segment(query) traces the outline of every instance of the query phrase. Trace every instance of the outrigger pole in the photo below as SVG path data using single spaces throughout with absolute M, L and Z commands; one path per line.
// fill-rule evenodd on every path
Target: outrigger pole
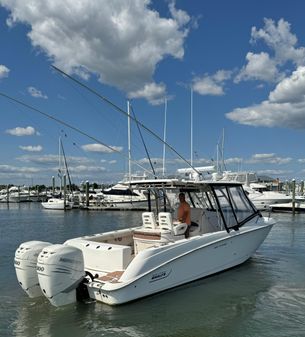
M 67 123 L 53 116 L 34 107 L 20 100 L 1 92 L 0 91 L 0 96 L 4 97 L 9 100 L 19 104 L 44 116 L 80 134 L 104 146 L 113 152 L 117 153 L 125 158 L 129 156 L 127 156 L 122 153 L 118 150 L 104 143 L 98 139 L 84 132 L 78 128 Z M 132 160 L 130 161 L 151 175 L 153 175 L 152 172 L 141 165 L 136 161 Z
M 73 81 L 93 94 L 108 104 L 115 110 L 119 112 L 128 117 L 128 113 L 124 110 L 99 93 L 95 90 L 86 85 L 80 81 L 69 75 L 62 70 L 53 65 L 52 64 L 53 69 L 60 73 L 69 79 Z M 162 143 L 164 144 L 172 151 L 190 167 L 197 173 L 200 175 L 200 172 L 181 155 L 169 144 L 163 140 L 163 139 L 150 129 L 134 117 L 133 116 L 129 116 L 129 118 L 135 122 L 144 129 L 152 135 Z

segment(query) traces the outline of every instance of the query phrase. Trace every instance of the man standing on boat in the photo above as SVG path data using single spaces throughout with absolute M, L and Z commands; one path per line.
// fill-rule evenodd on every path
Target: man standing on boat
M 185 233 L 185 237 L 188 238 L 189 236 L 190 229 L 191 223 L 190 205 L 186 202 L 184 193 L 180 193 L 179 195 L 179 199 L 180 203 L 177 214 L 179 223 L 180 222 L 185 223 L 188 225 Z

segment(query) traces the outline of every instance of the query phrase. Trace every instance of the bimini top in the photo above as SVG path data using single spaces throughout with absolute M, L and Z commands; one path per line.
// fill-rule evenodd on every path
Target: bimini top
M 130 185 L 134 186 L 138 189 L 147 189 L 147 191 L 161 190 L 166 194 L 169 192 L 186 192 L 193 208 L 203 208 L 220 216 L 222 222 L 224 227 L 228 232 L 233 229 L 236 230 L 248 222 L 250 219 L 261 215 L 249 199 L 242 187 L 242 184 L 238 182 L 222 181 L 197 181 L 173 179 L 152 179 L 150 180 L 132 181 Z

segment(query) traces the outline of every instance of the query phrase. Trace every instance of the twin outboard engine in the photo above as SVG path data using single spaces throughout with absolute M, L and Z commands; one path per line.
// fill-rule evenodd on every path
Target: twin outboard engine
M 85 275 L 83 254 L 81 250 L 75 247 L 59 244 L 48 246 L 41 251 L 38 257 L 37 264 L 37 272 L 40 286 L 43 293 L 54 306 L 60 306 L 76 302 L 76 289 L 84 279 Z
M 18 281 L 22 288 L 31 298 L 38 297 L 43 295 L 39 284 L 38 277 L 36 269 L 38 255 L 43 249 L 51 244 L 51 243 L 40 241 L 30 241 L 21 244 L 16 251 L 15 254 L 14 264 Z

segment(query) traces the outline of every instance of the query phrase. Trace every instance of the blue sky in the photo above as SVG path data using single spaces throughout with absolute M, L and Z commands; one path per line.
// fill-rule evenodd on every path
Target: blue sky
M 216 149 L 221 140 L 223 129 L 225 134 L 224 150 L 226 169 L 231 170 L 249 170 L 283 180 L 295 178 L 301 180 L 305 176 L 305 29 L 304 20 L 305 4 L 301 1 L 270 0 L 266 1 L 169 1 L 119 0 L 115 1 L 31 0 L 0 0 L 0 92 L 23 102 L 88 134 L 87 137 L 34 111 L 0 96 L 1 121 L 0 128 L 0 184 L 51 184 L 52 175 L 57 176 L 58 165 L 58 138 L 62 138 L 73 181 L 77 183 L 86 180 L 100 182 L 114 182 L 120 180 L 127 171 L 127 119 L 98 98 L 55 71 L 51 66 L 56 66 L 95 90 L 126 111 L 128 98 L 138 119 L 162 138 L 164 130 L 165 97 L 167 100 L 167 117 L 166 140 L 188 161 L 191 157 L 191 118 L 190 109 L 191 87 L 193 91 L 193 166 L 209 166 L 216 157 Z M 132 172 L 143 173 L 142 167 L 149 169 L 147 157 L 136 126 L 131 124 L 132 156 L 141 166 L 132 165 Z M 163 145 L 143 129 L 143 136 L 157 172 L 162 169 Z M 166 149 L 166 170 L 169 174 L 186 165 L 173 153 Z M 117 149 L 112 154 L 96 140 Z

